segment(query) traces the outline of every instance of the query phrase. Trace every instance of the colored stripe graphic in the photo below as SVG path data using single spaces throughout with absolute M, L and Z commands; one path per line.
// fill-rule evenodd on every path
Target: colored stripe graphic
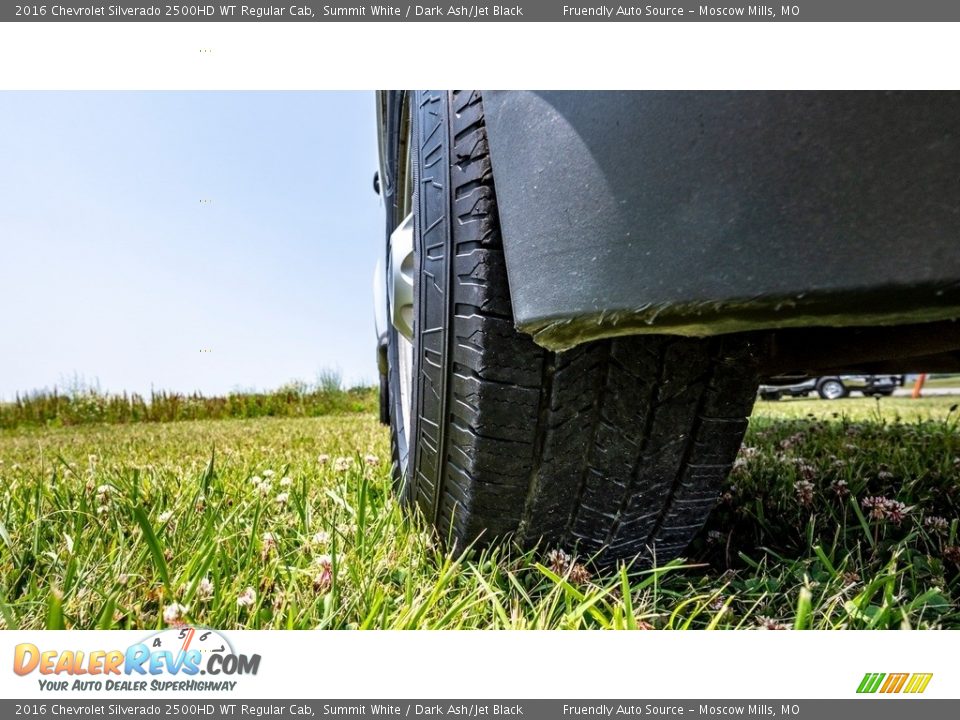
M 894 694 L 901 693 L 916 694 L 923 693 L 933 677 L 933 673 L 865 673 L 856 691 L 860 694 L 872 694 L 878 692 L 882 694 Z
M 857 693 L 875 693 L 879 687 L 881 682 L 886 675 L 883 673 L 866 673 L 857 690 Z
M 899 693 L 906 682 L 909 675 L 909 673 L 890 673 L 880 690 L 881 693 Z
M 906 693 L 923 693 L 932 678 L 933 674 L 931 673 L 916 673 L 911 676 L 911 679 L 904 691 Z

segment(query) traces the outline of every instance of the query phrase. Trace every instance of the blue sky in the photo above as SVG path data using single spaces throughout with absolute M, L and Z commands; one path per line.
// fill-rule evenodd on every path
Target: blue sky
M 148 392 L 150 388 L 221 393 L 236 388 L 272 388 L 294 378 L 312 381 L 321 368 L 339 369 L 347 383 L 375 380 L 372 273 L 383 230 L 382 207 L 371 186 L 377 160 L 373 93 L 186 93 L 0 92 L 0 398 L 9 399 L 15 392 L 59 385 L 77 375 L 107 390 Z

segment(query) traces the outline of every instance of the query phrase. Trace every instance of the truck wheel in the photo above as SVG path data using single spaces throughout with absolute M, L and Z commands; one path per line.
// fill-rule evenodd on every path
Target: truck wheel
M 843 398 L 848 395 L 848 391 L 839 378 L 821 378 L 817 384 L 817 392 L 822 399 L 835 400 Z
M 563 353 L 548 352 L 514 328 L 480 93 L 426 91 L 410 95 L 410 198 L 397 198 L 396 207 L 410 207 L 408 217 L 398 213 L 389 254 L 396 267 L 412 267 L 413 284 L 410 337 L 392 331 L 389 360 L 395 481 L 405 503 L 419 508 L 451 550 L 509 537 L 526 547 L 561 548 L 605 562 L 638 558 L 644 564 L 665 562 L 679 554 L 702 526 L 737 453 L 758 388 L 755 347 L 745 336 L 705 339 L 658 336 L 625 337 L 592 342 Z M 412 244 L 410 261 L 395 246 L 407 243 L 400 231 L 412 215 Z M 403 295 L 401 274 L 387 274 L 396 298 Z

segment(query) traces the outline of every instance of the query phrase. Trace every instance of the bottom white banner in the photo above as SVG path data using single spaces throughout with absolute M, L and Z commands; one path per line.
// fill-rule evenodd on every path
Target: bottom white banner
M 664 632 L 545 631 L 541 632 L 481 631 L 224 631 L 196 626 L 151 631 L 0 631 L 0 661 L 5 668 L 0 689 L 3 698 L 61 700 L 170 698 L 499 698 L 534 699 L 634 697 L 707 698 L 960 698 L 956 666 L 956 634 L 948 631 Z

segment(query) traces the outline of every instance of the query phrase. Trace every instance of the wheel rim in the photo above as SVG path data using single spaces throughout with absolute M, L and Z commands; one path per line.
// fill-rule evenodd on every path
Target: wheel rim
M 390 236 L 390 284 L 389 291 L 391 312 L 390 317 L 397 334 L 398 352 L 398 371 L 401 409 L 404 430 L 410 427 L 410 409 L 412 397 L 413 357 L 413 214 L 409 213 Z
M 843 386 L 838 381 L 828 381 L 822 385 L 822 394 L 827 399 L 833 400 L 838 399 L 843 396 L 844 392 Z
M 404 432 L 410 427 L 410 411 L 412 399 L 413 359 L 413 344 L 402 336 L 398 335 L 398 365 L 400 385 L 400 401 Z

